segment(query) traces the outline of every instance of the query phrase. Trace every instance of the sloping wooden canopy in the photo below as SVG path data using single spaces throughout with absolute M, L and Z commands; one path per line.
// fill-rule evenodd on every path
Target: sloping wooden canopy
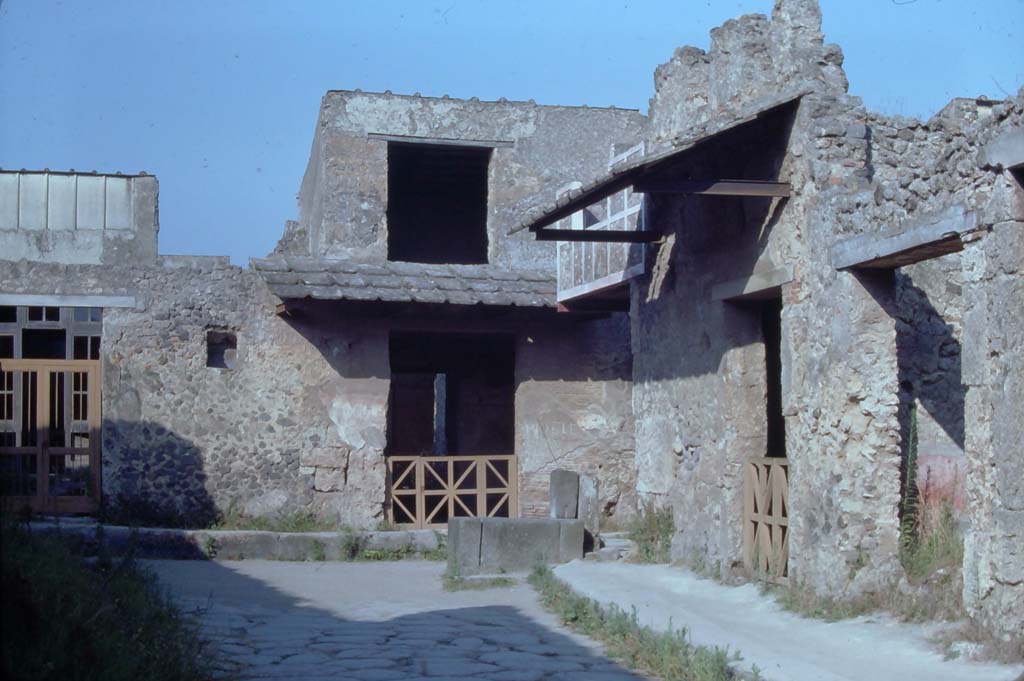
M 672 178 L 670 173 L 688 153 L 720 141 L 729 133 L 749 124 L 792 108 L 807 91 L 800 91 L 752 107 L 722 122 L 720 118 L 692 130 L 684 137 L 677 137 L 670 148 L 612 169 L 608 174 L 587 185 L 571 190 L 558 199 L 554 205 L 529 215 L 522 224 L 509 232 L 515 233 L 528 228 L 540 240 L 562 240 L 635 243 L 657 241 L 661 235 L 655 231 L 561 230 L 545 229 L 550 225 L 631 186 L 635 192 L 695 194 L 726 196 L 750 196 L 783 197 L 790 195 L 789 183 L 757 180 L 714 178 L 697 180 Z

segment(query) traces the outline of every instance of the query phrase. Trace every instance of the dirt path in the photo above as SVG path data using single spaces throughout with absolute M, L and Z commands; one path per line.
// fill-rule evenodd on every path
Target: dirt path
M 575 561 L 555 568 L 555 574 L 580 593 L 606 604 L 613 603 L 628 611 L 635 606 L 641 623 L 656 628 L 687 627 L 695 644 L 727 646 L 743 654 L 742 668 L 756 664 L 765 678 L 774 681 L 907 681 L 919 679 L 930 681 L 1011 681 L 1024 671 L 1024 667 L 974 663 L 961 660 L 947 661 L 928 644 L 928 628 L 900 623 L 886 616 L 873 616 L 832 623 L 802 618 L 782 610 L 770 597 L 762 596 L 755 585 L 731 587 L 698 577 L 685 569 L 669 566 Z

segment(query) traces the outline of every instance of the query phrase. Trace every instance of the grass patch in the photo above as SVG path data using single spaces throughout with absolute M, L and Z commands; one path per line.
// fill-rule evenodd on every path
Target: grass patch
M 417 559 L 441 561 L 447 559 L 447 550 L 441 536 L 437 534 L 437 546 L 432 550 L 420 552 L 412 545 L 403 545 L 392 548 L 371 549 L 367 545 L 369 537 L 347 527 L 340 541 L 340 556 L 342 560 L 355 561 L 395 561 L 411 559 Z
M 933 521 L 923 524 L 916 539 L 902 545 L 901 558 L 907 578 L 904 584 L 895 581 L 875 591 L 867 592 L 852 598 L 835 598 L 817 594 L 808 586 L 795 583 L 785 587 L 771 589 L 779 603 L 786 609 L 804 616 L 831 621 L 855 617 L 874 612 L 885 611 L 904 621 L 916 622 L 933 621 L 956 621 L 966 617 L 962 601 L 962 580 L 963 544 L 951 508 L 945 508 Z
M 777 599 L 784 608 L 805 616 L 834 621 L 879 611 L 888 611 L 904 621 L 957 621 L 966 617 L 962 601 L 962 569 L 964 554 L 963 540 L 950 502 L 926 504 L 921 497 L 917 482 L 918 458 L 918 429 L 916 407 L 912 407 L 906 454 L 901 465 L 901 486 L 899 546 L 899 557 L 907 579 L 902 583 L 894 582 L 878 590 L 847 599 L 840 599 L 819 595 L 804 585 L 794 584 L 775 591 Z M 868 555 L 861 553 L 850 569 L 850 580 L 868 563 Z
M 947 660 L 960 658 L 961 650 L 974 648 L 970 658 L 982 661 L 992 661 L 1010 664 L 1019 664 L 1024 662 L 1024 637 L 1020 636 L 1008 639 L 999 638 L 973 621 L 968 621 L 960 626 L 947 629 L 933 638 L 932 642 L 939 646 L 944 652 Z
M 460 575 L 458 570 L 449 568 L 442 576 L 442 586 L 445 592 L 472 590 L 485 590 L 495 588 L 506 588 L 515 586 L 516 580 L 505 576 L 485 577 L 465 578 Z
M 652 504 L 646 504 L 642 513 L 637 516 L 629 523 L 628 538 L 636 544 L 635 561 L 643 563 L 666 563 L 670 561 L 670 549 L 672 537 L 675 533 L 675 527 L 671 508 L 665 507 L 659 509 Z
M 604 608 L 595 601 L 578 595 L 556 578 L 548 566 L 538 566 L 530 575 L 529 582 L 537 591 L 544 606 L 556 614 L 566 625 L 603 643 L 609 655 L 622 660 L 630 667 L 642 673 L 656 676 L 666 681 L 724 681 L 737 678 L 729 663 L 740 660 L 739 654 L 730 654 L 726 648 L 698 646 L 691 643 L 685 629 L 657 632 L 638 623 L 636 613 L 626 613 L 616 608 Z
M 159 588 L 154 577 L 133 563 L 130 557 L 115 561 L 102 557 L 90 566 L 66 547 L 59 536 L 38 536 L 6 520 L 2 524 L 0 546 L 2 608 L 0 614 L 2 624 L 0 677 L 14 679 L 70 679 L 114 681 L 144 679 L 152 681 L 202 680 L 212 678 L 213 661 L 198 633 L 197 624 L 180 613 Z

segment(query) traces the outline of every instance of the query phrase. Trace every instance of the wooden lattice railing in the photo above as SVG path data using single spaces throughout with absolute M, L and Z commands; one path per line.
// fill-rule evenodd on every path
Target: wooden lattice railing
M 96 360 L 50 360 L 0 359 L 0 495 L 5 506 L 13 508 L 27 507 L 36 512 L 90 513 L 98 508 L 100 493 L 100 362 Z
M 475 456 L 388 456 L 389 519 L 395 526 L 407 528 L 444 528 L 451 517 L 516 517 L 518 507 L 516 458 L 512 455 L 481 455 Z
M 761 578 L 784 584 L 788 579 L 789 536 L 788 531 L 788 460 L 784 458 L 754 458 L 747 463 L 744 474 L 744 529 L 743 534 L 744 562 L 748 571 Z

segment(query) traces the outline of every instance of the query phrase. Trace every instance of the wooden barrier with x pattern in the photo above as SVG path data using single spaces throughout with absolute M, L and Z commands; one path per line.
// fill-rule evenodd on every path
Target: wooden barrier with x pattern
M 493 455 L 461 456 L 388 456 L 389 490 L 389 520 L 399 528 L 445 528 L 449 519 L 457 517 L 515 517 L 518 511 L 516 459 L 514 455 Z
M 744 474 L 744 526 L 743 537 L 744 563 L 748 571 L 760 578 L 772 582 L 784 584 L 788 581 L 789 536 L 788 529 L 788 460 L 784 458 L 759 457 L 747 462 Z

